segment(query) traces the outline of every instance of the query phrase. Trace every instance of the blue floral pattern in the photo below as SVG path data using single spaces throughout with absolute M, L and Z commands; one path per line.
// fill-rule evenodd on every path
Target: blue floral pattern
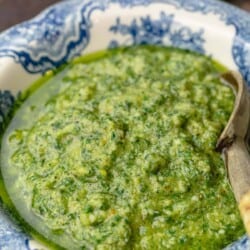
M 27 22 L 21 24 L 8 30 L 0 35 L 0 56 L 7 56 L 12 57 L 26 69 L 30 73 L 43 73 L 50 69 L 58 66 L 64 63 L 80 53 L 85 48 L 89 42 L 90 37 L 89 33 L 91 25 L 90 18 L 90 13 L 97 9 L 104 9 L 105 1 L 99 0 L 94 1 L 90 0 L 86 1 L 73 0 L 71 1 L 65 1 L 62 3 L 48 9 L 36 18 Z
M 0 131 L 1 133 L 3 128 L 4 130 L 4 125 L 5 121 L 12 109 L 14 105 L 15 99 L 13 95 L 12 95 L 10 91 L 6 90 L 7 91 L 1 91 L 0 89 Z
M 92 26 L 91 19 L 92 13 L 96 10 L 106 11 L 111 4 L 118 4 L 123 8 L 132 8 L 136 6 L 147 5 L 158 3 L 168 4 L 187 11 L 206 14 L 211 13 L 217 14 L 226 25 L 235 27 L 235 36 L 233 41 L 232 52 L 233 59 L 250 86 L 250 18 L 248 14 L 229 5 L 213 0 L 102 0 L 68 0 L 51 7 L 38 16 L 34 19 L 14 27 L 0 34 L 0 57 L 12 57 L 16 62 L 21 64 L 26 71 L 30 73 L 42 73 L 50 69 L 58 66 L 79 54 L 87 47 L 91 38 L 90 31 Z M 150 16 L 143 16 L 133 20 L 129 24 L 125 23 L 118 17 L 115 23 L 110 27 L 110 31 L 115 36 L 119 34 L 128 37 L 125 44 L 119 44 L 118 40 L 114 38 L 110 43 L 110 47 L 115 47 L 119 45 L 142 44 L 170 44 L 179 47 L 190 49 L 201 53 L 205 53 L 204 45 L 205 41 L 202 29 L 195 31 L 186 26 L 181 25 L 175 22 L 175 15 L 161 12 L 159 18 L 153 18 Z M 13 223 L 8 215 L 4 210 L 0 201 L 0 250 L 27 250 L 32 249 L 29 244 L 29 237 L 25 234 Z M 14 98 L 9 91 L 0 91 L 0 128 L 2 129 L 14 102 Z M 241 240 L 229 246 L 226 250 L 243 250 L 250 249 L 250 241 L 244 236 Z
M 203 46 L 205 41 L 203 37 L 203 28 L 196 32 L 193 32 L 189 27 L 181 26 L 178 23 L 174 22 L 174 15 L 172 14 L 167 15 L 166 13 L 162 12 L 160 14 L 160 18 L 156 20 L 152 20 L 150 16 L 142 17 L 140 18 L 139 23 L 135 18 L 130 25 L 122 24 L 119 16 L 116 20 L 116 24 L 110 27 L 110 31 L 115 34 L 128 35 L 130 37 L 125 43 L 121 44 L 116 40 L 111 40 L 109 47 L 111 48 L 119 46 L 123 46 L 145 44 L 170 45 L 181 48 L 185 49 L 189 49 L 201 53 L 206 53 Z
M 0 200 L 0 215 L 1 213 L 0 220 L 0 249 L 3 250 L 30 250 L 29 243 L 29 237 L 16 226 L 10 219 L 7 212 L 5 211 L 4 210 Z
M 249 250 L 250 248 L 250 242 L 248 238 L 247 237 L 248 236 L 243 237 L 241 237 L 243 238 L 238 241 L 232 244 L 223 250 Z

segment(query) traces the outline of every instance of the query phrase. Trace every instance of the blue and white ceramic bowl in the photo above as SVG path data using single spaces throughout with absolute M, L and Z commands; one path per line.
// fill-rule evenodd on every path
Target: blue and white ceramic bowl
M 60 3 L 49 8 L 32 20 L 18 25 L 0 34 L 0 128 L 14 101 L 14 96 L 28 86 L 43 73 L 64 63 L 77 55 L 94 51 L 122 45 L 149 44 L 170 45 L 188 49 L 210 55 L 232 69 L 237 69 L 241 72 L 250 87 L 250 14 L 216 0 L 76 0 L 68 0 Z M 20 230 L 10 218 L 7 211 L 0 204 L 0 250 L 9 250 L 45 249 L 34 241 L 31 237 Z M 245 250 L 250 249 L 250 241 L 244 237 L 227 248 L 231 250 Z

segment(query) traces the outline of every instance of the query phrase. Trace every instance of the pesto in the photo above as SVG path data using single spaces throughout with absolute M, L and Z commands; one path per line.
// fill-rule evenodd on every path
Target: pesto
M 28 97 L 17 111 L 5 133 L 2 141 L 1 160 L 2 173 L 7 191 L 21 216 L 39 233 L 62 248 L 73 249 L 212 249 L 221 249 L 244 233 L 242 224 L 221 157 L 214 151 L 217 139 L 227 122 L 233 108 L 234 96 L 232 90 L 221 83 L 219 77 L 220 70 L 215 62 L 208 57 L 187 51 L 170 48 L 140 46 L 98 53 L 94 59 L 90 57 L 78 59 L 50 78 Z

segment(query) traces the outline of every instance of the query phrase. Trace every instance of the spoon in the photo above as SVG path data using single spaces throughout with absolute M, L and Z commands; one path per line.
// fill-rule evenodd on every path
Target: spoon
M 218 139 L 216 148 L 219 152 L 223 153 L 228 175 L 236 200 L 239 205 L 239 209 L 248 235 L 250 235 L 250 157 L 248 149 L 247 142 L 250 136 L 250 96 L 246 85 L 240 73 L 235 71 L 230 71 L 221 75 L 221 79 L 226 83 L 233 87 L 236 93 L 234 109 L 226 126 L 219 139 Z

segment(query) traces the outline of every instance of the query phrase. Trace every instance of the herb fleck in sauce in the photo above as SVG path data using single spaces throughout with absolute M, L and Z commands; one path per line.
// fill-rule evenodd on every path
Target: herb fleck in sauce
M 102 53 L 94 59 L 79 59 L 47 81 L 27 99 L 16 113 L 3 138 L 2 153 L 2 171 L 7 190 L 21 216 L 40 233 L 59 246 L 72 249 L 221 249 L 243 234 L 243 228 L 235 202 L 227 179 L 223 161 L 214 150 L 217 139 L 226 123 L 232 110 L 234 98 L 232 91 L 219 81 L 219 69 L 210 58 L 190 52 L 169 48 L 149 47 L 145 46 L 123 49 Z

